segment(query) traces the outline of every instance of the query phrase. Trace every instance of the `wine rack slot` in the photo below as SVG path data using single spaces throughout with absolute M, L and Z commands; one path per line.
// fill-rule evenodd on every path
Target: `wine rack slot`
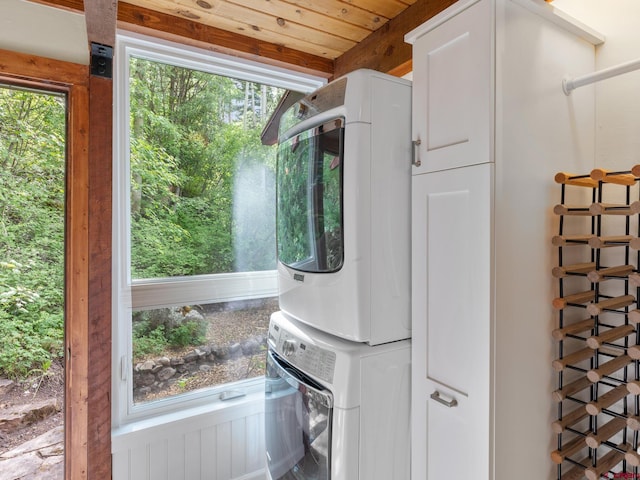
M 567 326 L 553 330 L 552 335 L 554 339 L 559 341 L 565 339 L 569 335 L 577 335 L 594 329 L 595 325 L 593 318 L 588 318 L 586 319 Z
M 595 383 L 603 380 L 607 377 L 622 369 L 631 363 L 632 359 L 627 355 L 623 355 L 618 357 L 603 364 L 598 368 L 589 370 L 587 373 L 587 377 L 591 382 Z

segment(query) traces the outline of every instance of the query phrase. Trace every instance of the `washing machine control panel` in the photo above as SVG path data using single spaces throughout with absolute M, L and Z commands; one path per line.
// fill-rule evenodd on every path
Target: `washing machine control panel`
M 295 367 L 301 370 L 307 374 L 330 383 L 333 383 L 336 359 L 335 352 L 317 346 L 303 340 L 276 324 L 271 324 L 269 332 L 269 343 L 272 349 L 284 356 L 285 359 Z

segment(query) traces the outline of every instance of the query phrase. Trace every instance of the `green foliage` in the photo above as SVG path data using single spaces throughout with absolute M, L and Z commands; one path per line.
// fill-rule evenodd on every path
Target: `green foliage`
M 202 323 L 195 321 L 187 321 L 172 329 L 168 334 L 168 339 L 171 346 L 183 347 L 191 345 L 200 345 L 206 341 L 205 335 L 206 333 L 206 326 Z
M 63 355 L 64 249 L 65 116 L 64 101 L 62 97 L 0 87 L 0 374 L 15 378 L 22 378 L 37 372 L 46 372 L 53 358 Z
M 164 352 L 167 347 L 167 341 L 164 332 L 164 326 L 159 326 L 154 329 L 149 329 L 148 323 L 141 322 L 139 325 L 134 323 L 133 338 L 133 345 L 134 359 L 138 359 L 148 355 L 158 355 Z
M 179 348 L 191 345 L 195 346 L 203 344 L 206 340 L 207 322 L 202 319 L 183 317 L 181 309 L 163 308 L 155 310 L 134 312 L 132 325 L 133 341 L 133 352 L 134 360 L 138 361 L 148 355 L 158 355 L 173 347 Z
M 291 140 L 279 146 L 278 166 L 279 184 L 277 227 L 279 239 L 278 246 L 278 256 L 285 264 L 293 264 L 311 257 L 311 245 L 307 220 L 307 210 L 309 202 L 308 174 L 313 153 L 308 139 L 303 139 L 295 147 Z
M 52 358 L 62 356 L 63 352 L 63 322 L 62 315 L 48 315 L 44 313 L 40 314 L 13 316 L 0 309 L 0 366 L 2 373 L 8 377 L 17 379 L 24 378 L 30 374 L 36 369 L 42 369 L 44 365 L 50 364 Z

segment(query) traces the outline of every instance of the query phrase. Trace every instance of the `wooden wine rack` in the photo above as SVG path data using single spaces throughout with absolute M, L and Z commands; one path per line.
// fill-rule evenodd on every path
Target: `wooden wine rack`
M 557 342 L 557 358 L 551 363 L 557 374 L 557 387 L 552 396 L 557 405 L 557 420 L 552 423 L 552 430 L 557 436 L 557 449 L 551 452 L 551 459 L 557 466 L 557 480 L 615 478 L 640 478 L 640 328 L 640 218 L 640 164 L 628 171 L 610 172 L 598 168 L 586 175 L 558 173 L 554 179 L 561 185 L 561 202 L 553 208 L 559 219 L 559 232 L 551 241 L 558 251 L 558 263 L 551 273 L 558 282 L 558 296 L 551 302 L 557 313 L 557 326 L 551 334 Z

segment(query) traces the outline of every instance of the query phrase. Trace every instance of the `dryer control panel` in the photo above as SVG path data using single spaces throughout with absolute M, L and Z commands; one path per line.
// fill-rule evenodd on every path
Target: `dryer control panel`
M 281 355 L 292 365 L 306 374 L 329 383 L 333 383 L 336 359 L 336 353 L 332 351 L 320 347 L 302 339 L 278 325 L 271 322 L 269 329 L 269 347 Z

